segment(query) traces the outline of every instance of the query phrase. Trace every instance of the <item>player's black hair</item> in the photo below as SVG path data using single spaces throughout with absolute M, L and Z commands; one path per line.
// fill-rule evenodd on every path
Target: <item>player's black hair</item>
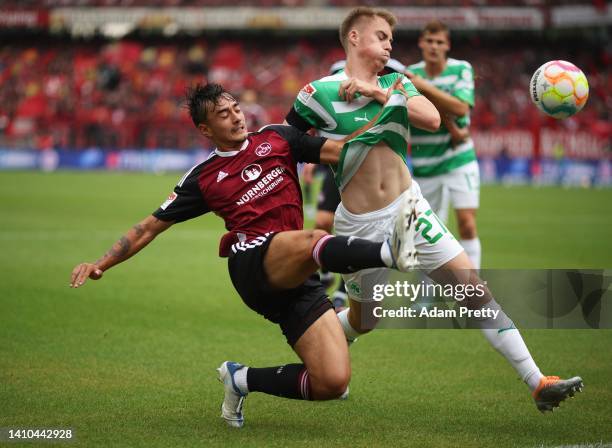
M 203 85 L 199 83 L 186 89 L 186 104 L 193 122 L 196 127 L 206 122 L 207 114 L 208 110 L 213 111 L 222 97 L 236 101 L 230 93 L 226 91 L 222 85 L 214 83 Z

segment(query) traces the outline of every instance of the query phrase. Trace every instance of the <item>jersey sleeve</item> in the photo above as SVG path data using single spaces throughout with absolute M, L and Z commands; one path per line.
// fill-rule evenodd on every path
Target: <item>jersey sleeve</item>
M 294 106 L 292 106 L 288 114 L 286 115 L 285 120 L 288 124 L 294 127 L 303 132 L 307 132 L 308 130 L 312 128 L 312 125 L 299 115 Z
M 459 78 L 454 87 L 452 95 L 457 98 L 466 103 L 471 107 L 475 106 L 474 105 L 474 78 L 473 69 L 470 64 L 466 64 L 462 69 L 459 75 Z
M 404 75 L 399 75 L 397 76 L 402 76 L 402 84 L 409 98 L 411 97 L 420 95 L 420 93 L 416 88 L 410 79 L 408 78 Z
M 163 221 L 169 221 L 182 222 L 197 217 L 210 211 L 204 199 L 198 184 L 198 176 L 199 170 L 193 168 L 181 179 L 166 200 L 152 215 Z
M 318 129 L 322 128 L 326 126 L 326 121 L 319 115 L 323 108 L 317 98 L 317 88 L 313 83 L 309 83 L 302 88 L 298 94 L 296 99 L 293 105 L 293 109 L 300 118 L 311 127 Z M 304 131 L 303 126 L 295 126 Z M 288 119 L 288 123 L 293 124 Z M 298 121 L 294 119 L 293 121 Z
M 323 145 L 327 139 L 322 137 L 314 137 L 307 134 L 292 126 L 274 125 L 267 128 L 274 131 L 283 137 L 288 142 L 291 153 L 295 161 L 299 162 L 316 163 L 316 164 L 320 163 L 320 152 Z

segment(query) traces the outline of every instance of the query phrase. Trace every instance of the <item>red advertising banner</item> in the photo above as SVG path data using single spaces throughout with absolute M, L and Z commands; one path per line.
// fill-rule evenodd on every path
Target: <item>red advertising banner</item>
M 44 28 L 48 27 L 49 21 L 49 14 L 47 10 L 18 10 L 0 9 L 0 28 Z

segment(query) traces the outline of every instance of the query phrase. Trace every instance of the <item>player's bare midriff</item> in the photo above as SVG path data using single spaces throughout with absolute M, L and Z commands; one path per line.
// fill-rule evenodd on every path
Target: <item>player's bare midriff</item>
M 356 214 L 362 214 L 382 209 L 391 203 L 403 192 L 411 186 L 412 179 L 405 162 L 385 144 L 381 142 L 373 147 L 355 174 L 341 193 L 342 203 L 349 212 Z

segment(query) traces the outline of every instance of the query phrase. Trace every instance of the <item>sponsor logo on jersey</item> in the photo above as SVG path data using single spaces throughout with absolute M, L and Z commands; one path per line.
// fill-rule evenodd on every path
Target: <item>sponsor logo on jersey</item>
M 271 144 L 267 142 L 265 142 L 261 144 L 255 149 L 256 156 L 257 155 L 261 157 L 268 155 L 271 152 L 272 148 Z
M 261 174 L 262 170 L 261 166 L 257 164 L 251 164 L 246 167 L 242 170 L 241 177 L 245 182 L 249 182 L 258 179 Z
M 167 200 L 159 207 L 163 210 L 167 210 L 165 209 L 177 198 L 177 194 L 174 192 L 173 192 L 168 196 Z
M 266 195 L 276 188 L 280 184 L 283 182 L 284 178 L 282 175 L 285 171 L 284 167 L 280 166 L 273 169 L 260 179 L 250 188 L 244 193 L 236 203 L 238 205 L 243 205 L 254 199 L 262 197 Z
M 225 171 L 220 171 L 218 174 L 216 182 L 218 183 L 219 182 L 224 179 L 224 178 L 228 176 L 228 173 L 224 172 Z
M 306 103 L 313 94 L 317 91 L 315 87 L 311 84 L 307 84 L 307 85 L 303 87 L 300 91 L 298 95 L 298 99 L 303 103 Z

